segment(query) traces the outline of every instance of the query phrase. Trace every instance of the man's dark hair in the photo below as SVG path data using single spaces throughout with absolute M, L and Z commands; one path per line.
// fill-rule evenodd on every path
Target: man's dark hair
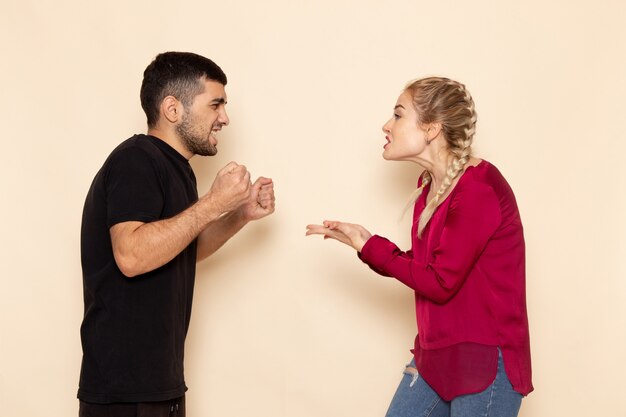
M 227 85 L 227 77 L 219 66 L 209 59 L 193 53 L 185 52 L 166 52 L 158 55 L 148 66 L 145 70 L 140 93 L 141 105 L 147 117 L 148 127 L 154 127 L 159 119 L 159 108 L 163 99 L 170 95 L 176 97 L 186 107 L 190 105 L 196 95 L 203 92 L 205 86 L 200 82 L 204 79 L 216 81 L 223 85 Z

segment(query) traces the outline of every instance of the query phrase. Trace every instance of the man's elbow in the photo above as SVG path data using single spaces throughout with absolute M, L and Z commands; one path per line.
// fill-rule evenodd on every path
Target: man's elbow
M 139 260 L 135 257 L 131 256 L 125 256 L 121 254 L 117 253 L 114 256 L 116 264 L 118 268 L 123 275 L 128 278 L 133 278 L 146 272 L 142 270 Z

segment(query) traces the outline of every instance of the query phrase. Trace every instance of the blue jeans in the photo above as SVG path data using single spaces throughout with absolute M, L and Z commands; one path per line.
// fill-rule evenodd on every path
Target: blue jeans
M 501 352 L 499 352 L 498 367 L 496 378 L 492 384 L 480 393 L 464 395 L 455 398 L 449 402 L 442 399 L 437 394 L 419 375 L 406 371 L 394 396 L 385 417 L 517 417 L 523 396 L 514 390 L 505 372 Z M 414 360 L 408 366 L 414 367 Z

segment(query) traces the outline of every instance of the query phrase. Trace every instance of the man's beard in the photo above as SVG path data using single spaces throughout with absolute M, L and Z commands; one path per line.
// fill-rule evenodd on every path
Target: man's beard
M 217 147 L 211 144 L 209 137 L 211 131 L 207 134 L 200 129 L 195 128 L 193 121 L 186 113 L 183 117 L 181 124 L 176 127 L 176 131 L 180 137 L 185 147 L 195 155 L 208 156 L 214 156 L 217 152 Z

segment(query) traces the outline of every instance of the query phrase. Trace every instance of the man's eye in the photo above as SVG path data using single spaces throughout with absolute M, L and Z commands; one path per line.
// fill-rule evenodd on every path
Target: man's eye
M 394 117 L 395 119 L 399 119 L 400 117 L 400 115 L 396 113 L 394 113 Z

